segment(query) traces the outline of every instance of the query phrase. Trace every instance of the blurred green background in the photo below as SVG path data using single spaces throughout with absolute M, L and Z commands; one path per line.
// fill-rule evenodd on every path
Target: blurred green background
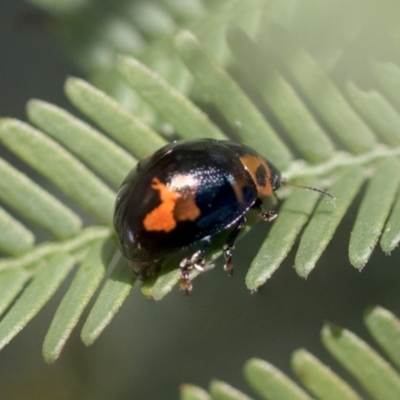
M 46 365 L 41 354 L 41 346 L 51 318 L 68 283 L 64 283 L 58 293 L 33 321 L 0 353 L 0 398 L 9 400 L 30 399 L 178 399 L 179 384 L 187 382 L 206 387 L 212 378 L 224 380 L 251 394 L 242 377 L 242 366 L 248 358 L 256 356 L 267 360 L 291 375 L 289 363 L 291 352 L 300 347 L 306 348 L 338 372 L 343 370 L 327 354 L 319 340 L 319 331 L 324 322 L 331 321 L 348 328 L 371 341 L 362 323 L 362 315 L 368 305 L 379 304 L 400 315 L 400 300 L 398 285 L 400 278 L 400 251 L 386 257 L 378 248 L 361 274 L 350 266 L 347 255 L 348 242 L 357 207 L 356 200 L 315 270 L 307 280 L 299 278 L 292 268 L 293 258 L 289 257 L 271 279 L 258 293 L 252 294 L 245 287 L 244 276 L 253 256 L 267 234 L 269 225 L 261 223 L 238 244 L 235 254 L 235 274 L 233 278 L 226 277 L 220 260 L 214 270 L 195 280 L 193 294 L 187 297 L 177 290 L 160 302 L 146 300 L 136 287 L 108 328 L 92 347 L 86 348 L 81 342 L 77 330 L 67 345 L 60 359 L 53 365 Z M 2 1 L 0 8 L 0 115 L 25 119 L 24 106 L 29 97 L 41 98 L 72 110 L 62 93 L 63 82 L 68 75 L 86 77 L 63 53 L 62 46 L 48 31 L 48 20 L 36 9 L 23 2 Z M 372 51 L 386 60 L 393 50 L 393 41 L 379 36 L 380 24 L 395 24 L 400 17 L 389 8 L 378 15 L 370 38 L 364 35 L 364 41 L 356 47 L 365 55 Z M 348 75 L 368 86 L 369 82 L 364 77 L 363 64 L 354 52 L 356 41 L 346 48 L 348 63 L 334 70 L 338 81 L 344 81 Z M 325 27 L 317 14 L 308 16 L 311 22 L 309 44 L 322 38 L 317 32 Z M 333 15 L 331 22 L 351 26 L 351 20 L 346 23 L 347 9 L 342 7 L 342 14 Z M 351 2 L 352 7 L 362 7 L 362 2 Z

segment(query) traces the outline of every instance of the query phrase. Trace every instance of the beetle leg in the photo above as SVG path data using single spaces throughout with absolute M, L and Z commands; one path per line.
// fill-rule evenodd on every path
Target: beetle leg
M 201 272 L 204 271 L 205 257 L 211 242 L 211 238 L 203 240 L 201 248 L 194 253 L 189 257 L 184 258 L 181 262 L 179 266 L 181 270 L 181 288 L 188 294 L 192 289 L 192 284 L 190 278 L 190 271 L 194 268 Z
M 266 212 L 265 211 L 261 211 L 260 216 L 264 221 L 269 222 L 275 219 L 278 215 L 275 211 L 271 210 Z
M 251 208 L 259 210 L 261 219 L 265 220 L 263 221 L 269 222 L 273 220 L 277 217 L 278 214 L 274 211 L 272 210 L 268 211 L 264 211 L 263 206 L 262 208 L 263 203 L 261 199 L 259 198 L 257 198 L 255 202 Z
M 245 225 L 246 220 L 243 216 L 238 222 L 236 226 L 232 232 L 231 232 L 227 238 L 226 242 L 223 246 L 223 251 L 226 262 L 224 268 L 228 273 L 231 277 L 233 274 L 233 266 L 232 259 L 234 247 L 235 242 L 239 234 Z

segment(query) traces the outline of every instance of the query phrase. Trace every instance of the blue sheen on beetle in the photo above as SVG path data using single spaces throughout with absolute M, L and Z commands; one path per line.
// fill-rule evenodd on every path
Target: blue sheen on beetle
M 163 147 L 150 156 L 140 161 L 127 176 L 119 189 L 115 205 L 114 226 L 118 236 L 122 253 L 128 259 L 135 274 L 142 280 L 152 276 L 166 258 L 172 254 L 184 249 L 189 249 L 188 254 L 180 262 L 182 288 L 188 292 L 192 288 L 189 271 L 194 268 L 202 270 L 205 262 L 205 256 L 214 237 L 222 231 L 230 231 L 222 248 L 226 260 L 225 268 L 231 275 L 233 271 L 232 254 L 235 242 L 246 221 L 245 216 L 250 209 L 256 209 L 262 219 L 269 221 L 277 217 L 274 211 L 265 212 L 262 208 L 262 198 L 271 196 L 281 185 L 281 174 L 272 164 L 250 147 L 230 141 L 222 141 L 210 139 L 176 141 Z

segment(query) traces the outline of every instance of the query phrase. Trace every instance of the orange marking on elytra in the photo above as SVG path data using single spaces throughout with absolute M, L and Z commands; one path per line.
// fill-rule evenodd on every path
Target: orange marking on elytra
M 187 221 L 185 220 L 194 221 L 200 216 L 201 212 L 196 204 L 195 199 L 195 193 L 199 184 L 197 178 L 189 174 L 176 174 L 171 180 L 170 185 L 181 194 L 180 198 L 177 200 L 176 205 L 174 212 L 174 216 L 177 221 Z
M 160 196 L 161 204 L 147 214 L 143 221 L 144 226 L 147 231 L 163 231 L 168 233 L 174 229 L 179 221 L 194 221 L 200 216 L 201 212 L 195 202 L 194 193 L 181 193 L 160 182 L 159 178 L 154 178 L 151 185 L 152 189 L 157 190 Z
M 200 216 L 201 212 L 195 202 L 195 199 L 193 194 L 182 196 L 182 197 L 178 199 L 174 213 L 174 215 L 177 221 L 183 221 L 187 220 L 194 221 Z
M 250 154 L 247 154 L 241 157 L 240 156 L 240 161 L 250 174 L 255 184 L 260 195 L 265 197 L 269 196 L 273 193 L 273 189 L 270 180 L 271 173 L 269 167 L 265 161 L 262 157 Z M 257 170 L 260 166 L 264 166 L 266 173 L 266 185 L 260 185 L 257 179 Z
M 177 201 L 180 195 L 163 184 L 156 177 L 152 181 L 151 187 L 159 192 L 161 203 L 160 205 L 147 214 L 143 222 L 145 229 L 149 231 L 162 231 L 169 232 L 173 230 L 176 226 L 176 221 L 174 218 L 173 212 Z

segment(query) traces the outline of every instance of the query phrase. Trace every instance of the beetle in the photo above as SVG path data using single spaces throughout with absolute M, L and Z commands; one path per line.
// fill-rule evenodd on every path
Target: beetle
M 205 257 L 215 236 L 223 231 L 229 231 L 222 249 L 225 259 L 225 270 L 232 274 L 233 270 L 232 256 L 235 242 L 246 221 L 246 213 L 251 209 L 257 209 L 262 220 L 271 221 L 278 215 L 273 211 L 264 211 L 262 207 L 262 198 L 272 196 L 282 183 L 281 173 L 271 163 L 250 147 L 230 141 L 207 139 L 173 141 L 139 162 L 127 176 L 119 188 L 115 204 L 114 227 L 118 237 L 122 254 L 128 259 L 135 274 L 143 280 L 152 276 L 166 258 L 177 251 L 188 249 L 188 255 L 181 260 L 179 266 L 181 270 L 181 287 L 188 293 L 192 288 L 189 273 L 193 268 L 203 271 L 205 263 Z

